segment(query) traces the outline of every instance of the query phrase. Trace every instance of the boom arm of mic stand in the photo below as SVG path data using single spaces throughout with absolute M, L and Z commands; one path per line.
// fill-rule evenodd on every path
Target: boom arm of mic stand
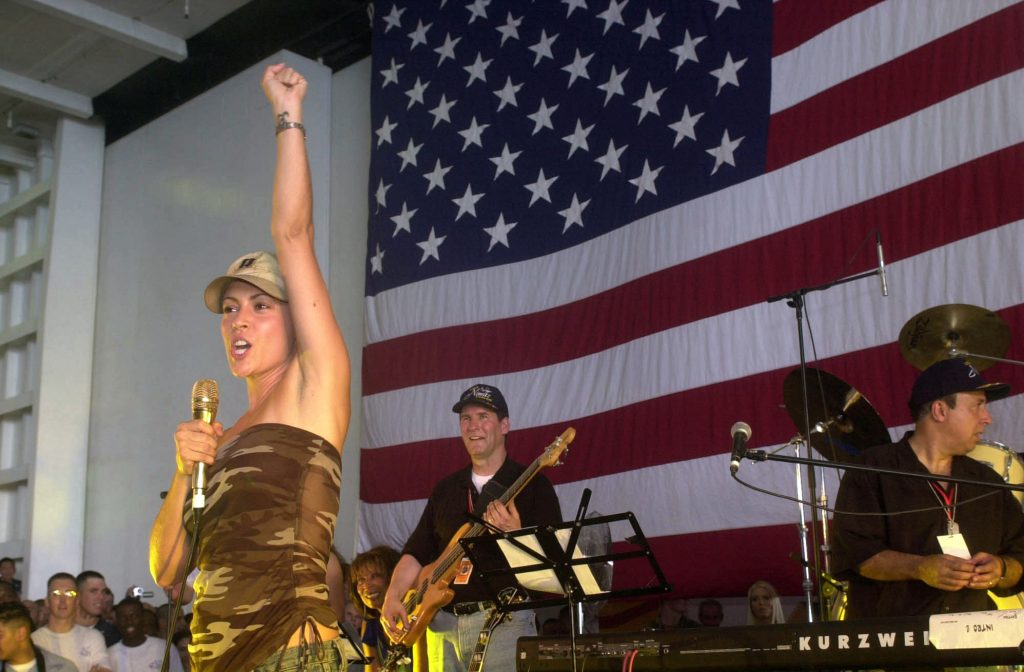
M 940 478 L 942 481 L 998 489 L 1024 492 L 1024 484 L 997 483 L 953 476 L 930 474 L 924 474 L 917 472 L 910 472 L 853 463 L 833 462 L 829 461 L 794 457 L 778 454 L 771 454 L 759 449 L 747 451 L 745 456 L 747 460 L 760 462 L 769 461 L 780 462 L 867 472 L 929 480 Z
M 793 299 L 799 296 L 804 296 L 812 292 L 825 290 L 833 287 L 869 277 L 875 276 L 879 274 L 879 269 L 874 270 L 843 278 L 823 284 L 819 285 L 802 288 L 783 294 L 771 297 L 766 300 L 767 303 L 771 303 L 786 299 Z

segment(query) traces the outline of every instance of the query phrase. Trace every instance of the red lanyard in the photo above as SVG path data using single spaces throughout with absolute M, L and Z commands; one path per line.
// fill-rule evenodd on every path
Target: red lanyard
M 947 518 L 947 529 L 949 534 L 955 534 L 957 527 L 955 521 L 956 508 L 958 493 L 957 484 L 953 483 L 948 491 L 935 481 L 929 481 L 932 490 L 942 506 Z

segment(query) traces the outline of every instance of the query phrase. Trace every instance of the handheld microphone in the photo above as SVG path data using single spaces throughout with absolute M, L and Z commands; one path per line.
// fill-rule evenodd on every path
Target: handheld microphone
M 888 287 L 885 272 L 885 266 L 881 236 L 880 231 L 876 231 L 876 246 L 878 259 L 879 273 L 882 294 L 883 298 L 888 296 Z
M 217 381 L 209 379 L 199 379 L 192 387 L 192 417 L 211 424 L 215 420 L 219 401 Z M 192 487 L 193 491 L 192 506 L 194 510 L 205 509 L 206 472 L 206 464 L 198 461 L 194 467 L 192 477 Z
M 752 431 L 749 425 L 742 421 L 738 421 L 731 427 L 731 433 L 733 440 L 733 444 L 730 465 L 731 474 L 735 475 L 739 469 L 740 463 L 746 452 L 746 444 L 752 436 Z

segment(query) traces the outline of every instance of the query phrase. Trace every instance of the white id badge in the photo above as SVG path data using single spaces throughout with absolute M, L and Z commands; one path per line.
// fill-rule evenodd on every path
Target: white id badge
M 971 554 L 961 533 L 947 535 L 939 535 L 937 539 L 941 549 L 944 554 L 963 559 L 971 559 Z

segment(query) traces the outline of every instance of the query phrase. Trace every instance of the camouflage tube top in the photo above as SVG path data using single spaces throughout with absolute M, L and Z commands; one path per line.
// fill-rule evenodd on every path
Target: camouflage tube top
M 259 424 L 242 431 L 235 439 L 221 447 L 208 477 L 207 506 L 201 517 L 196 565 L 198 569 L 190 650 L 194 672 L 240 672 L 253 669 L 271 655 L 285 647 L 291 635 L 310 619 L 326 625 L 336 625 L 336 617 L 329 605 L 325 574 L 339 506 L 341 468 L 339 452 L 321 437 L 301 429 L 281 424 Z M 184 512 L 187 528 L 192 529 L 190 500 Z

